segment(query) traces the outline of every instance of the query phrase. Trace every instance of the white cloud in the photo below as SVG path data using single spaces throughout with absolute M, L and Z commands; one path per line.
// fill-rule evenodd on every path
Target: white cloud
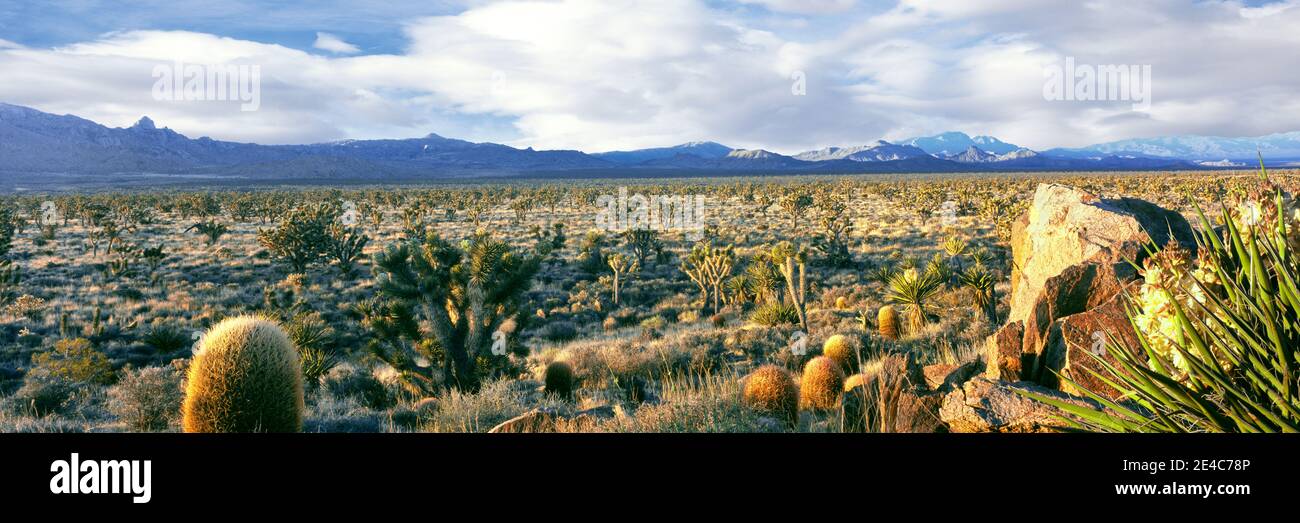
M 772 11 L 805 14 L 818 14 L 839 13 L 847 11 L 857 6 L 857 0 L 738 0 L 742 3 L 761 5 Z
M 323 32 L 316 32 L 316 41 L 312 44 L 314 48 L 323 50 L 338 54 L 355 54 L 361 51 L 357 46 L 347 42 L 335 35 Z
M 277 143 L 353 138 L 419 136 L 428 132 L 525 146 L 595 150 L 656 146 L 707 139 L 739 147 L 763 147 L 787 153 L 828 145 L 849 145 L 949 130 L 989 134 L 1030 147 L 1071 146 L 1132 137 L 1172 134 L 1255 135 L 1294 130 L 1300 118 L 1299 90 L 1300 9 L 1188 0 L 1098 0 L 1070 3 L 1017 0 L 905 0 L 877 15 L 847 10 L 842 29 L 795 38 L 776 29 L 763 30 L 742 13 L 693 0 L 562 0 L 497 2 L 474 6 L 457 15 L 413 20 L 405 29 L 410 44 L 402 54 L 323 56 L 275 45 L 190 32 L 135 31 L 55 49 L 0 48 L 1 100 L 126 126 L 143 114 L 189 135 Z M 199 64 L 256 63 L 263 71 L 262 110 L 241 114 L 237 104 L 156 102 L 149 97 L 152 65 L 179 60 Z M 1081 63 L 1152 65 L 1154 100 L 1150 113 L 1133 113 L 1129 103 L 1048 102 L 1042 98 L 1043 68 L 1069 56 Z M 807 74 L 807 96 L 791 95 L 792 72 Z M 835 7 L 845 2 L 833 1 L 802 5 Z M 794 3 L 766 2 L 775 10 Z

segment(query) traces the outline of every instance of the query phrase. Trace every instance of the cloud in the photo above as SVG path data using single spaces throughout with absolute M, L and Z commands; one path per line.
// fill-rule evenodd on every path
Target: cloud
M 738 0 L 744 4 L 754 4 L 761 5 L 772 11 L 803 14 L 818 14 L 839 13 L 847 11 L 856 6 L 858 0 Z
M 357 46 L 347 42 L 335 35 L 329 33 L 317 32 L 315 42 L 312 44 L 314 48 L 323 50 L 338 54 L 355 54 L 361 51 Z
M 1071 146 L 1126 138 L 1175 134 L 1256 135 L 1295 130 L 1300 117 L 1299 69 L 1300 13 L 1292 1 L 1267 5 L 1185 0 L 1101 0 L 1067 3 L 1014 0 L 902 0 L 884 10 L 856 7 L 833 16 L 808 18 L 818 32 L 766 26 L 748 10 L 697 0 L 560 0 L 481 3 L 451 15 L 411 19 L 403 28 L 406 46 L 390 54 L 335 53 L 320 55 L 275 44 L 187 31 L 127 31 L 57 48 L 0 48 L 1 100 L 126 126 L 143 114 L 188 135 L 275 143 L 438 134 L 542 148 L 573 148 L 591 151 L 667 145 L 706 138 L 737 147 L 761 147 L 785 153 L 829 145 L 850 145 L 952 130 L 989 134 L 1030 147 Z M 262 68 L 262 110 L 242 113 L 235 102 L 159 102 L 150 98 L 151 67 L 179 60 L 197 64 L 256 64 Z M 1043 71 L 1068 57 L 1082 64 L 1151 65 L 1154 85 L 1150 112 L 1135 114 L 1129 102 L 1057 102 L 1042 99 Z M 793 76 L 806 78 L 806 96 L 792 93 Z M 831 1 L 800 5 L 833 8 L 846 2 Z M 773 1 L 768 9 L 784 9 L 795 4 Z

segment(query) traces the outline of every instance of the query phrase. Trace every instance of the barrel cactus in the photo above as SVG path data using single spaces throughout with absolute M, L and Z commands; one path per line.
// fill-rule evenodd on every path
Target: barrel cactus
M 879 310 L 877 318 L 878 327 L 880 335 L 887 339 L 894 340 L 898 338 L 899 334 L 899 330 L 897 313 L 892 305 L 884 305 Z
M 742 396 L 745 404 L 760 411 L 776 415 L 792 425 L 797 422 L 798 414 L 798 390 L 792 377 L 783 369 L 775 365 L 766 365 L 759 368 L 745 378 Z
M 561 361 L 556 361 L 551 363 L 546 367 L 544 375 L 545 390 L 547 393 L 556 395 L 562 397 L 568 397 L 572 394 L 574 383 L 574 372 L 572 368 L 568 363 Z
M 835 334 L 827 339 L 823 345 L 822 354 L 838 363 L 845 370 L 852 369 L 856 361 L 856 356 L 854 348 L 851 341 L 845 336 L 840 334 Z
M 839 364 L 834 360 L 825 356 L 819 356 L 809 361 L 804 368 L 800 386 L 800 407 L 805 409 L 823 411 L 835 408 L 838 404 L 843 388 L 844 375 Z
M 255 316 L 240 316 L 224 320 L 208 331 L 189 367 L 184 402 L 182 406 L 182 426 L 185 432 L 296 432 L 302 429 L 304 403 L 303 379 L 298 352 L 283 329 L 273 322 Z

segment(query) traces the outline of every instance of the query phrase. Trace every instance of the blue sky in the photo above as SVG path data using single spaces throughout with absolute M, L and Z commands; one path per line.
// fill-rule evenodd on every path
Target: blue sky
M 1032 147 L 1081 145 L 1125 138 L 1177 134 L 1248 136 L 1300 130 L 1300 56 L 1299 1 L 1101 0 L 1073 2 L 1022 0 L 577 0 L 511 1 L 398 0 L 377 5 L 350 1 L 291 2 L 154 0 L 132 2 L 0 0 L 0 67 L 11 74 L 0 86 L 0 101 L 78 115 L 113 126 L 128 125 L 144 114 L 187 135 L 275 143 L 437 134 L 523 146 L 601 150 L 656 146 L 711 139 L 737 147 L 760 147 L 787 153 L 954 130 L 991 135 Z M 177 60 L 201 64 L 255 64 L 263 70 L 261 109 L 239 112 L 236 104 L 160 101 L 149 97 L 152 66 Z M 1070 56 L 1081 63 L 1151 66 L 1152 108 L 1142 112 L 1118 101 L 1066 102 L 1043 99 L 1043 71 Z M 806 78 L 806 93 L 793 94 L 793 74 Z

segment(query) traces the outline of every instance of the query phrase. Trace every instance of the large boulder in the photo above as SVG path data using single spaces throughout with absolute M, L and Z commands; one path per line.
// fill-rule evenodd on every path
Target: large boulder
M 1120 399 L 1122 394 L 1093 373 L 1108 376 L 1098 358 L 1114 366 L 1118 363 L 1106 347 L 1115 342 L 1131 351 L 1134 356 L 1139 356 L 1142 349 L 1135 332 L 1126 314 L 1124 293 L 1119 293 L 1108 301 L 1085 312 L 1068 316 L 1055 321 L 1049 330 L 1042 358 L 1046 372 L 1040 377 L 1040 382 L 1071 394 L 1083 394 L 1082 388 L 1110 399 Z M 1056 373 L 1069 379 L 1057 384 Z M 1138 287 L 1135 282 L 1130 288 Z
M 1060 418 L 1065 414 L 1057 408 L 1022 395 L 1016 391 L 1033 393 L 1083 406 L 1095 408 L 1096 404 L 1084 399 L 1072 397 L 1031 383 L 995 381 L 982 377 L 976 377 L 945 396 L 939 411 L 940 419 L 947 425 L 949 432 L 1056 432 L 1065 427 Z
M 1025 364 L 1026 376 L 1032 379 L 1041 379 L 1044 368 L 1038 358 L 1043 352 L 1051 326 L 1058 320 L 1068 316 L 1085 312 L 1111 300 L 1121 292 L 1125 285 L 1137 278 L 1136 270 L 1126 264 L 1109 264 L 1085 263 L 1066 268 L 1058 274 L 1049 278 L 1043 283 L 1039 294 L 1023 323 L 1022 357 Z
M 1130 198 L 1104 199 L 1082 190 L 1055 184 L 1039 184 L 1029 210 L 1013 225 L 1012 244 L 1013 272 L 1010 321 L 1024 321 L 1028 332 L 1033 324 L 1030 317 L 1047 281 L 1073 266 L 1088 263 L 1112 267 L 1117 274 L 1130 260 L 1140 263 L 1145 255 L 1144 246 L 1153 243 L 1163 246 L 1173 239 L 1190 250 L 1196 250 L 1191 226 L 1181 215 L 1142 200 Z
M 985 376 L 992 380 L 1021 381 L 1026 374 L 1025 370 L 1026 364 L 1022 348 L 1024 332 L 1023 322 L 1015 321 L 1004 325 L 986 340 L 985 357 Z

